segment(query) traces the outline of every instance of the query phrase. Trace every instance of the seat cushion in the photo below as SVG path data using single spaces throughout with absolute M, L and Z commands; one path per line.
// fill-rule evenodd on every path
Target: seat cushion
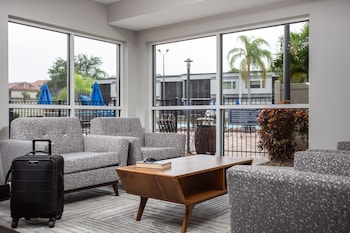
M 100 168 L 108 167 L 113 166 L 117 166 L 120 162 L 118 153 L 113 152 L 79 152 L 75 153 L 71 153 L 61 154 L 64 158 L 64 173 L 66 174 L 84 171 Z
M 178 148 L 172 147 L 141 147 L 141 150 L 143 158 L 154 158 L 158 160 L 168 159 L 170 158 L 179 157 L 182 155 L 178 155 L 179 151 Z

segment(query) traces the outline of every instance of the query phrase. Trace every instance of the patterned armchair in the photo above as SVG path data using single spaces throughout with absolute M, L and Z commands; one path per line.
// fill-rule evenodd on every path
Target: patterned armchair
M 346 154 L 327 153 L 319 151 L 306 151 L 295 153 L 294 169 L 287 169 L 259 166 L 236 166 L 227 170 L 227 177 L 229 197 L 231 212 L 231 232 L 277 232 L 281 233 L 326 232 L 336 232 L 341 233 L 350 232 L 350 156 Z
M 337 150 L 346 150 L 350 151 L 350 141 L 339 141 L 337 144 Z
M 129 148 L 129 153 L 128 164 L 134 164 L 140 160 L 151 157 L 160 160 L 184 156 L 185 152 L 186 134 L 168 133 L 145 133 L 141 125 L 140 119 L 136 117 L 98 117 L 91 120 L 90 130 L 90 134 L 107 135 L 118 136 L 129 140 L 130 143 Z
M 17 118 L 11 122 L 11 126 L 10 139 L 6 140 L 0 141 L 0 152 L 5 175 L 9 169 L 14 158 L 25 154 L 32 151 L 32 139 L 50 139 L 52 142 L 52 153 L 64 156 L 64 188 L 65 192 L 69 192 L 92 187 L 112 184 L 116 195 L 118 195 L 118 189 L 117 184 L 119 179 L 115 170 L 116 166 L 125 166 L 127 162 L 128 141 L 124 139 L 98 135 L 83 136 L 79 119 L 74 117 L 50 117 L 46 118 Z M 45 144 L 38 144 L 38 150 L 45 150 Z

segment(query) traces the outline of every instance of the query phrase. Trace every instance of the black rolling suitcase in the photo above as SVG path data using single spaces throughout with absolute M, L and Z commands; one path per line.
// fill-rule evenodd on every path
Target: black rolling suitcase
M 41 217 L 42 218 L 49 218 L 49 222 L 48 224 L 50 228 L 54 227 L 56 219 L 60 219 L 63 213 L 64 197 L 64 191 L 63 170 L 64 164 L 63 157 L 59 155 L 51 155 L 51 140 L 33 140 L 33 151 L 23 156 L 15 158 L 12 162 L 12 166 L 10 172 L 12 173 L 11 186 L 11 194 L 10 205 L 12 221 L 12 228 L 16 228 L 19 220 L 22 216 L 27 220 L 31 218 Z M 38 141 L 48 141 L 48 152 L 40 151 L 35 151 L 35 143 Z

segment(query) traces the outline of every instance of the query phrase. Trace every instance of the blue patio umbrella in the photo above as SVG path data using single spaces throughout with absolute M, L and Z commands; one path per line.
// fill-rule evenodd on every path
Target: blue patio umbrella
M 94 82 L 92 89 L 92 92 L 90 98 L 90 105 L 104 106 L 102 105 L 104 105 L 104 101 L 100 90 L 97 82 Z
M 100 90 L 97 82 L 96 82 L 93 84 L 92 91 L 90 98 L 90 105 L 103 106 L 104 106 L 104 101 Z M 98 116 L 107 116 L 105 117 L 115 116 L 114 111 L 110 110 L 98 110 L 97 112 Z
M 40 104 L 53 104 L 53 101 L 47 84 L 45 82 L 40 88 L 40 93 L 37 103 Z

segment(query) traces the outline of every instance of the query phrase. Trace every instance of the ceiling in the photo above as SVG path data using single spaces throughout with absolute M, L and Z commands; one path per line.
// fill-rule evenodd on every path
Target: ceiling
M 123 28 L 138 31 L 172 24 L 184 22 L 227 13 L 237 13 L 249 10 L 255 10 L 257 11 L 262 8 L 267 8 L 277 6 L 281 6 L 295 4 L 298 2 L 302 2 L 317 1 L 315 0 L 91 0 L 106 5 L 107 9 L 107 16 L 109 24 Z

